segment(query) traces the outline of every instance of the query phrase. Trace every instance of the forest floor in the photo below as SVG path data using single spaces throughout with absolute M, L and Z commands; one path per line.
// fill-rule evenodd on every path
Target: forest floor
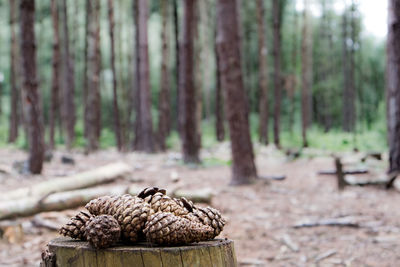
M 27 176 L 0 174 L 0 193 L 45 180 L 78 172 L 116 161 L 123 161 L 129 164 L 133 169 L 130 176 L 107 185 L 135 183 L 139 187 L 156 186 L 166 188 L 167 193 L 178 186 L 184 189 L 212 188 L 215 194 L 211 206 L 220 210 L 228 222 L 221 236 L 234 240 L 239 266 L 400 266 L 400 210 L 398 206 L 400 202 L 400 193 L 394 190 L 387 191 L 378 187 L 365 187 L 349 186 L 342 192 L 337 191 L 335 176 L 321 176 L 316 173 L 321 170 L 333 169 L 333 159 L 326 153 L 310 150 L 298 159 L 292 160 L 282 153 L 271 147 L 257 147 L 257 167 L 260 175 L 287 175 L 285 180 L 267 182 L 261 179 L 251 185 L 230 187 L 229 147 L 226 142 L 207 151 L 201 151 L 205 166 L 198 167 L 182 165 L 179 153 L 173 152 L 152 155 L 136 153 L 119 154 L 113 150 L 106 150 L 87 156 L 82 153 L 74 152 L 75 165 L 60 164 L 60 156 L 65 153 L 57 150 L 51 162 L 45 164 L 44 173 L 40 176 Z M 58 236 L 57 232 L 35 226 L 33 216 L 11 221 L 15 226 L 5 231 L 0 239 L 0 266 L 38 266 L 41 253 L 48 241 Z M 26 159 L 27 154 L 22 151 L 9 148 L 0 149 L 0 164 L 11 166 L 14 161 Z M 307 221 L 320 221 L 325 222 L 331 219 L 352 223 L 348 226 L 323 226 L 294 228 L 294 225 Z M 78 209 L 59 212 L 48 212 L 40 215 L 59 224 L 66 222 Z M 383 161 L 370 161 L 381 172 L 385 167 Z M 354 154 L 343 155 L 351 160 Z M 378 175 L 373 173 L 363 177 L 366 178 Z

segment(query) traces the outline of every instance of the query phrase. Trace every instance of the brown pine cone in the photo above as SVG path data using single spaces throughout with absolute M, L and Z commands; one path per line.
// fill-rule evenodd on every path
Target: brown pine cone
M 159 192 L 163 194 L 164 196 L 166 193 L 166 191 L 167 190 L 156 187 L 149 187 L 144 189 L 136 196 L 143 199 L 147 197 L 148 196 L 154 195 L 154 194 Z
M 120 238 L 121 234 L 121 230 L 120 226 L 117 221 L 113 216 L 109 215 L 100 215 L 91 218 L 87 223 L 85 228 L 85 232 L 88 242 L 94 247 L 98 249 L 101 248 L 106 248 L 111 246 L 115 244 Z
M 103 214 L 112 215 L 118 222 L 121 228 L 123 240 L 134 242 L 138 241 L 148 217 L 150 214 L 150 205 L 142 200 L 143 199 L 129 195 L 123 195 L 121 196 L 106 196 L 95 199 L 91 201 L 85 206 L 92 214 L 97 215 Z
M 168 212 L 172 213 L 177 216 L 182 216 L 188 214 L 189 212 L 185 207 L 184 205 L 179 202 L 179 200 L 174 199 L 166 195 L 165 196 L 162 192 L 158 192 L 153 195 L 150 195 L 144 198 L 145 202 L 150 204 L 152 212 L 154 213 L 163 212 Z
M 207 238 L 213 231 L 212 227 L 207 226 L 195 221 L 191 221 L 188 219 L 177 216 L 171 213 L 160 212 L 150 216 L 149 220 L 146 224 L 145 229 L 142 231 L 145 233 L 146 237 L 149 242 L 154 243 L 161 245 L 171 245 L 186 244 L 194 242 L 198 242 L 203 240 L 207 240 Z
M 85 226 L 86 222 L 88 222 L 92 216 L 92 215 L 85 212 L 81 211 L 76 216 L 72 217 L 70 221 L 65 225 L 60 228 L 59 233 L 65 236 L 68 236 L 75 239 L 86 240 L 85 231 Z
M 193 210 L 193 215 L 197 217 L 200 221 L 202 224 L 207 225 L 213 228 L 214 232 L 213 230 L 212 236 L 211 234 L 208 239 L 212 239 L 220 234 L 220 233 L 223 229 L 223 228 L 226 223 L 225 219 L 223 219 L 219 211 L 213 208 L 209 207 L 204 208 L 200 207 L 195 207 Z

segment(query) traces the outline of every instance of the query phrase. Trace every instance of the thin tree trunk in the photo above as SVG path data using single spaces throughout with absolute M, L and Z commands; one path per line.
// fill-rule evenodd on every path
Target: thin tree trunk
M 169 69 L 169 25 L 169 6 L 166 1 L 162 1 L 161 4 L 162 28 L 162 32 L 161 36 L 162 42 L 162 50 L 161 73 L 160 87 L 159 102 L 159 109 L 158 132 L 158 143 L 161 150 L 164 151 L 166 150 L 166 146 L 165 142 L 169 132 L 170 126 L 171 101 L 170 100 L 170 82 L 169 78 L 170 74 Z
M 312 68 L 312 38 L 310 26 L 309 21 L 308 0 L 304 0 L 305 5 L 303 13 L 302 44 L 301 52 L 302 64 L 302 83 L 301 100 L 302 122 L 302 134 L 303 146 L 306 147 L 308 146 L 307 135 L 307 129 L 311 123 L 311 105 L 310 101 L 311 97 Z
M 88 130 L 90 126 L 89 127 L 88 118 L 88 107 L 89 109 L 88 102 L 88 51 L 89 29 L 89 19 L 91 16 L 90 0 L 85 0 L 85 9 L 86 13 L 85 22 L 85 28 L 84 49 L 84 61 L 83 74 L 84 72 L 83 79 L 83 102 L 84 106 L 83 110 L 84 128 L 84 134 L 85 138 L 88 138 Z
M 387 104 L 387 118 L 388 132 L 389 154 L 389 172 L 400 172 L 400 2 L 396 0 L 390 0 L 389 3 L 387 49 L 386 84 Z
M 201 31 L 201 9 L 202 3 L 196 0 L 194 10 L 195 8 L 194 39 L 194 62 L 196 62 L 193 69 L 194 75 L 194 81 L 196 104 L 196 120 L 197 138 L 198 146 L 201 147 L 201 134 L 202 130 L 201 128 L 203 108 L 203 94 L 205 86 L 205 82 L 203 79 L 204 68 L 206 65 L 206 59 L 204 53 L 204 48 L 202 45 L 202 40 L 204 37 Z M 203 3 L 208 0 L 202 0 Z
M 60 72 L 60 55 L 59 20 L 58 11 L 57 0 L 51 0 L 51 9 L 53 28 L 53 44 L 52 67 L 52 74 L 51 97 L 50 109 L 49 124 L 50 130 L 49 145 L 52 150 L 54 147 L 54 143 L 55 129 L 56 123 L 59 104 Z
M 139 93 L 138 104 L 139 115 L 136 118 L 136 123 L 138 127 L 136 134 L 136 150 L 148 152 L 150 153 L 155 151 L 155 147 L 153 135 L 153 131 L 151 111 L 151 99 L 149 79 L 149 65 L 147 24 L 148 16 L 148 0 L 138 0 L 136 4 L 137 6 L 137 25 L 136 30 L 137 52 L 137 76 L 136 76 L 138 87 L 137 89 Z
M 354 10 L 354 5 L 352 2 L 350 9 L 350 11 L 346 8 L 343 15 L 343 64 L 344 76 L 343 109 L 343 130 L 349 132 L 354 131 L 355 119 L 355 96 L 354 73 L 354 33 Z M 350 37 L 352 43 L 349 48 L 347 41 Z M 348 11 L 350 14 L 350 22 L 349 24 Z
M 219 60 L 220 62 L 219 54 L 217 51 L 217 46 L 215 41 L 215 46 L 216 68 L 216 98 L 215 102 L 216 122 L 216 134 L 217 140 L 221 142 L 225 139 L 224 115 L 224 107 L 223 94 L 221 86 L 221 76 L 220 65 Z
M 280 147 L 280 123 L 281 101 L 281 90 L 282 85 L 281 68 L 281 12 L 282 14 L 280 0 L 273 0 L 273 9 L 272 7 L 273 15 L 273 44 L 274 66 L 274 92 L 275 100 L 274 98 L 275 103 L 274 110 L 274 142 L 277 147 Z
M 180 57 L 179 26 L 178 8 L 178 4 L 177 0 L 173 0 L 173 14 L 174 26 L 175 48 L 175 52 L 176 70 L 175 68 L 176 74 L 176 119 L 177 123 L 176 128 L 178 131 L 180 135 L 182 127 L 181 124 L 180 111 L 181 109 L 180 104 L 181 103 L 180 96 L 179 85 L 180 77 L 179 79 L 180 73 Z
M 23 85 L 23 89 L 25 92 L 25 98 L 23 103 L 26 107 L 28 112 L 29 132 L 29 168 L 31 173 L 36 174 L 41 173 L 43 164 L 44 154 L 44 143 L 43 120 L 40 99 L 40 94 L 38 90 L 36 55 L 36 48 L 34 27 L 35 5 L 35 0 L 20 0 L 20 23 L 22 67 L 24 80 Z
M 297 66 L 298 44 L 298 15 L 296 10 L 294 10 L 293 37 L 292 58 L 291 57 L 292 65 L 292 75 L 289 83 L 288 94 L 290 102 L 289 123 L 289 125 L 290 133 L 293 134 L 294 123 L 295 107 L 295 100 L 294 98 L 296 89 L 297 89 Z
M 254 155 L 250 136 L 248 116 L 246 109 L 246 101 L 242 75 L 240 45 L 238 18 L 236 0 L 217 0 L 217 52 L 219 55 L 219 62 L 221 74 L 221 85 L 225 95 L 227 116 L 229 123 L 233 164 L 232 167 L 232 177 L 231 184 L 246 184 L 251 182 L 258 176 L 254 162 Z
M 267 49 L 265 41 L 265 34 L 264 19 L 265 21 L 264 12 L 264 6 L 262 0 L 257 0 L 257 14 L 258 36 L 258 47 L 259 69 L 259 93 L 260 97 L 259 104 L 259 139 L 262 144 L 268 144 L 269 140 L 268 133 L 269 115 L 268 92 L 268 80 L 267 57 Z
M 181 126 L 182 124 L 182 146 L 184 162 L 187 163 L 199 163 L 199 149 L 200 149 L 198 141 L 197 119 L 196 94 L 194 70 L 194 39 L 195 17 L 195 8 L 196 0 L 184 0 L 183 33 L 182 42 L 180 46 L 180 51 L 181 55 L 180 62 L 180 101 L 180 115 L 182 119 Z
M 99 147 L 99 141 L 101 120 L 100 99 L 101 99 L 100 92 L 100 68 L 101 64 L 100 53 L 100 27 L 99 22 L 100 4 L 98 0 L 88 0 L 89 2 L 88 33 L 88 47 L 87 80 L 88 84 L 87 101 L 87 122 L 88 126 L 87 131 L 87 136 L 88 140 L 87 144 L 87 148 L 89 152 L 97 150 Z
M 114 125 L 115 137 L 118 150 L 121 151 L 122 149 L 121 133 L 118 102 L 117 87 L 117 82 L 115 62 L 115 52 L 114 29 L 115 25 L 114 18 L 114 9 L 113 0 L 108 0 L 108 9 L 109 27 L 109 31 L 111 46 L 111 52 L 110 50 L 111 56 L 111 66 L 113 77 L 112 83 L 113 89 L 113 97 Z
M 20 92 L 18 81 L 18 48 L 16 32 L 17 16 L 17 11 L 16 0 L 9 0 L 10 10 L 10 27 L 11 41 L 10 48 L 11 46 L 10 59 L 10 73 L 11 107 L 9 125 L 9 134 L 8 141 L 11 143 L 15 142 L 18 136 L 19 114 L 18 110 L 19 98 L 19 90 Z
M 74 69 L 72 56 L 70 52 L 69 34 L 68 21 L 67 0 L 63 0 L 62 12 L 63 34 L 63 52 L 62 56 L 63 62 L 63 73 L 62 75 L 63 79 L 61 95 L 62 120 L 62 124 L 66 134 L 66 146 L 69 150 L 72 147 L 75 136 L 75 113 L 74 94 L 74 90 L 75 85 L 74 80 Z

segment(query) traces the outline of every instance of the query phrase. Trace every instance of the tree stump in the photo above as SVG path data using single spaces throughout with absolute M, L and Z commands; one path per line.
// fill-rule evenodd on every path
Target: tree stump
M 51 258 L 47 257 L 47 262 L 52 262 L 48 265 L 43 261 L 41 266 L 55 266 L 61 266 L 92 267 L 115 267 L 130 266 L 147 267 L 151 266 L 174 267 L 189 267 L 202 266 L 207 267 L 211 266 L 220 267 L 232 267 L 237 266 L 236 256 L 235 255 L 233 241 L 225 239 L 216 239 L 209 241 L 201 242 L 183 246 L 169 247 L 165 247 L 153 245 L 146 243 L 135 244 L 130 246 L 120 245 L 107 249 L 97 250 L 89 246 L 87 242 L 73 240 L 68 238 L 58 238 L 49 242 L 49 252 L 52 254 Z

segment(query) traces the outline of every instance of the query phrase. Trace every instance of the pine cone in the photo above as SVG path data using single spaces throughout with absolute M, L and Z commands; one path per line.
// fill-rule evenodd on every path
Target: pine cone
M 221 216 L 220 212 L 217 210 L 213 208 L 209 207 L 204 208 L 200 207 L 197 207 L 193 209 L 193 215 L 194 215 L 199 219 L 202 224 L 207 225 L 213 228 L 214 232 L 210 235 L 208 239 L 212 239 L 220 234 L 226 222 Z
M 213 231 L 211 227 L 204 225 L 195 221 L 191 221 L 188 219 L 176 216 L 170 213 L 159 212 L 150 216 L 149 220 L 146 224 L 145 228 L 143 231 L 145 234 L 148 241 L 154 243 L 162 245 L 169 245 L 186 244 L 194 242 L 198 242 L 206 239 Z
M 124 195 L 120 196 L 106 196 L 95 199 L 91 201 L 85 206 L 92 214 L 97 215 L 103 214 L 112 215 L 118 222 L 121 228 L 123 239 L 133 242 L 138 241 L 148 217 L 150 214 L 150 205 L 144 202 L 143 199 L 129 195 Z
M 121 230 L 120 226 L 117 221 L 113 216 L 109 215 L 102 215 L 93 217 L 88 221 L 86 225 L 85 232 L 88 242 L 94 247 L 98 249 L 101 248 L 106 248 L 111 246 L 115 244 L 120 238 L 121 234 Z
M 75 239 L 86 240 L 85 231 L 85 226 L 86 222 L 88 222 L 92 216 L 92 215 L 89 214 L 85 212 L 81 211 L 76 216 L 72 217 L 70 221 L 67 224 L 60 228 L 59 233 L 65 236 L 68 236 Z
M 188 214 L 189 212 L 185 207 L 179 200 L 175 199 L 163 194 L 162 192 L 158 192 L 153 195 L 150 195 L 144 198 L 145 202 L 150 204 L 153 213 L 164 212 L 169 212 L 177 216 L 182 216 Z
M 164 196 L 166 193 L 166 191 L 167 190 L 156 187 L 149 187 L 144 189 L 136 196 L 143 199 L 147 197 L 148 196 L 153 195 L 158 192 L 162 193 Z

